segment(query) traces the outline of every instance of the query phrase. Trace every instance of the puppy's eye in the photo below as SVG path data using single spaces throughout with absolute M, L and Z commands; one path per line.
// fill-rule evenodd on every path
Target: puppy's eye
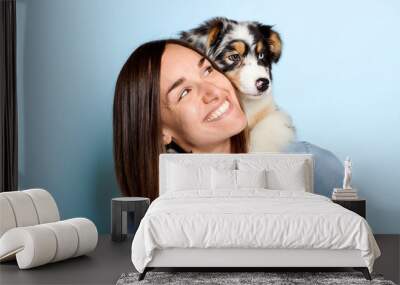
M 239 54 L 233 54 L 231 55 L 230 56 L 229 54 L 228 59 L 234 62 L 236 62 L 240 61 L 241 58 Z
M 192 90 L 187 88 L 182 91 L 182 92 L 179 96 L 178 101 L 179 101 L 188 94 L 188 93 Z
M 259 58 L 260 60 L 264 58 L 264 53 L 260 53 L 258 56 L 258 60 Z

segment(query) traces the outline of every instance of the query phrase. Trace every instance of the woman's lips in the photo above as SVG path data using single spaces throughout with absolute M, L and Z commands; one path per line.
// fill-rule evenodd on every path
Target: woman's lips
M 231 110 L 233 108 L 232 104 L 228 98 L 225 98 L 225 99 L 222 104 L 221 104 L 215 109 L 206 116 L 205 121 L 208 122 L 212 122 L 217 121 L 221 119 L 227 115 Z

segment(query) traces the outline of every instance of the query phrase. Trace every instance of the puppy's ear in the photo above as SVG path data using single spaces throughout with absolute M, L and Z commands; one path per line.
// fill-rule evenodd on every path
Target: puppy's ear
M 282 49 L 282 42 L 280 36 L 276 31 L 272 30 L 272 26 L 260 24 L 258 24 L 259 31 L 260 31 L 264 39 L 267 43 L 269 47 L 269 49 L 272 55 L 273 61 L 275 63 L 279 61 L 281 55 Z
M 209 24 L 208 34 L 207 41 L 206 45 L 207 49 L 213 48 L 222 38 L 222 34 L 224 26 L 224 22 L 220 19 L 217 18 L 217 19 L 212 20 Z
M 279 33 L 275 32 L 276 31 L 271 30 L 271 33 L 268 42 L 270 46 L 270 49 L 273 55 L 274 61 L 275 63 L 279 61 L 281 55 L 282 49 L 282 41 L 280 37 Z
M 222 35 L 224 31 L 225 27 L 225 23 L 227 23 L 228 19 L 221 17 L 216 17 L 206 21 L 198 27 L 188 31 L 184 31 L 179 33 L 180 39 L 188 42 L 193 45 L 200 50 L 209 54 L 212 54 L 219 44 L 222 39 Z

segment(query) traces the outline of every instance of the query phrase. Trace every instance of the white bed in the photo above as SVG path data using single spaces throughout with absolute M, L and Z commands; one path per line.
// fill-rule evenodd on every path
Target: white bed
M 151 205 L 141 222 L 132 244 L 132 261 L 136 269 L 142 273 L 141 280 L 149 269 L 157 267 L 253 267 L 354 267 L 362 270 L 366 278 L 370 278 L 374 261 L 381 254 L 366 220 L 354 213 L 332 202 L 326 197 L 313 194 L 313 163 L 312 156 L 307 154 L 285 154 L 251 153 L 248 154 L 160 154 L 159 172 L 160 196 Z M 264 169 L 268 185 L 261 187 L 259 177 L 264 177 Z M 230 176 L 224 173 L 235 174 L 234 187 L 229 183 Z M 207 179 L 209 166 L 213 166 L 210 185 Z M 198 169 L 193 177 L 190 169 Z

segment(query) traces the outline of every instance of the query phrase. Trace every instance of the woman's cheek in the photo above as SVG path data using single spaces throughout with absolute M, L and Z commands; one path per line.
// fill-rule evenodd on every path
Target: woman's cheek
M 185 127 L 192 128 L 201 123 L 202 119 L 201 120 L 201 115 L 199 111 L 199 108 L 197 108 L 192 104 L 189 103 L 184 106 L 181 110 L 180 115 L 180 120 L 183 126 Z

